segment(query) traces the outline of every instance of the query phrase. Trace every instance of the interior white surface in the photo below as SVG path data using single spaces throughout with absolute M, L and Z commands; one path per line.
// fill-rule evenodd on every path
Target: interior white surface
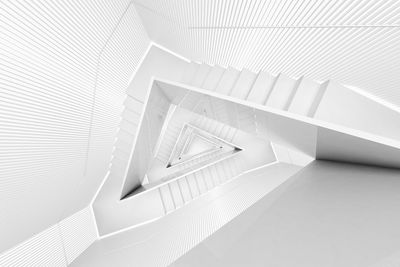
M 334 1 L 326 0 L 316 3 L 301 1 L 282 2 L 258 1 L 207 0 L 200 2 L 193 0 L 161 3 L 155 0 L 137 0 L 135 6 L 151 39 L 195 61 L 234 67 L 239 69 L 245 68 L 255 72 L 265 70 L 277 74 L 282 72 L 291 77 L 298 78 L 304 75 L 312 79 L 322 81 L 330 79 L 361 88 L 376 96 L 400 108 L 400 78 L 397 74 L 398 70 L 400 40 L 399 21 L 400 7 L 397 1 L 373 0 L 359 2 L 349 1 Z
M 248 195 L 251 203 L 251 191 L 260 197 L 286 179 L 285 175 L 317 158 L 399 168 L 400 164 L 400 103 L 398 65 L 400 6 L 396 1 L 322 1 L 317 4 L 303 2 L 227 1 L 180 1 L 124 0 L 115 3 L 103 2 L 1 2 L 0 73 L 0 265 L 20 265 L 24 262 L 39 265 L 67 265 L 99 237 L 93 216 L 108 223 L 99 226 L 99 232 L 103 234 L 150 222 L 161 217 L 186 210 L 185 205 L 198 197 L 210 199 L 238 185 L 233 178 L 244 170 L 277 160 L 279 164 L 270 169 L 275 181 L 268 185 L 259 182 L 260 188 L 246 187 L 241 193 Z M 243 144 L 247 150 L 196 173 L 203 180 L 195 196 L 189 194 L 190 189 L 178 190 L 182 186 L 190 187 L 190 182 L 167 184 L 171 199 L 169 207 L 165 208 L 164 195 L 151 192 L 127 201 L 120 201 L 120 197 L 150 180 L 145 174 L 154 151 L 158 151 L 163 131 L 163 123 L 168 116 L 170 102 L 209 118 L 201 125 L 207 130 Z M 155 257 L 151 263 L 169 263 L 204 236 L 184 248 L 170 247 L 178 254 L 166 255 L 161 246 L 167 244 L 165 240 L 150 237 L 151 241 L 160 242 L 160 258 Z M 216 224 L 207 228 L 209 234 L 239 213 L 228 213 L 225 218 L 198 221 L 204 224 Z M 396 246 L 389 237 L 390 248 L 367 255 L 368 264 Z M 354 258 L 338 248 L 338 254 L 346 256 L 349 264 L 364 263 L 356 252 Z M 123 259 L 108 257 L 113 251 L 106 251 L 106 263 L 130 264 Z M 144 110 L 150 86 L 159 86 L 148 106 L 148 111 Z M 121 255 L 131 259 L 130 250 L 120 246 Z M 194 235 L 188 227 L 177 240 Z M 227 197 L 232 203 L 244 210 L 245 206 Z M 355 194 L 349 203 L 365 198 Z M 387 198 L 378 196 L 377 204 L 384 203 Z M 146 251 L 152 251 L 151 242 L 146 242 Z M 134 231 L 142 238 L 149 232 Z M 367 245 L 362 252 L 369 253 L 373 248 Z M 198 208 L 212 203 L 199 201 Z M 212 202 L 215 212 L 221 202 Z M 352 215 L 333 211 L 340 216 Z M 364 167 L 355 167 L 360 174 Z M 350 88 L 339 83 L 355 85 Z
M 282 163 L 277 163 L 250 173 L 231 181 L 222 187 L 218 187 L 210 193 L 198 198 L 182 208 L 150 224 L 144 225 L 100 240 L 92 246 L 74 262 L 71 266 L 129 266 L 133 263 L 139 266 L 165 266 L 171 263 L 190 249 L 257 201 L 282 183 L 299 170 L 299 167 Z M 152 257 L 148 256 L 147 251 L 152 251 Z
M 400 186 L 400 170 L 319 161 L 315 161 L 293 176 L 289 182 L 280 187 L 233 220 L 181 258 L 171 266 L 276 266 L 295 267 L 343 266 L 348 267 L 363 266 L 380 267 L 397 265 L 399 258 L 400 217 L 398 212 L 400 197 L 398 193 Z

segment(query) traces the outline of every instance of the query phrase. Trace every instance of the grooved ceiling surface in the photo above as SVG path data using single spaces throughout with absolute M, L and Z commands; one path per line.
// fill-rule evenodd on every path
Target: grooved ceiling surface
M 0 191 L 0 252 L 30 237 L 87 205 L 107 171 L 125 97 L 125 91 L 130 78 L 150 42 L 131 1 L 1 1 L 0 6 Z
M 244 67 L 254 71 L 265 70 L 275 73 L 283 72 L 291 76 L 298 77 L 304 75 L 317 80 L 335 79 L 342 83 L 358 87 L 374 95 L 400 107 L 400 33 L 400 0 L 347 0 L 331 1 L 327 0 L 305 1 L 252 1 L 208 0 L 204 1 L 188 0 L 170 1 L 136 0 L 135 4 L 151 39 L 192 60 L 203 61 L 211 64 L 230 65 L 240 69 Z

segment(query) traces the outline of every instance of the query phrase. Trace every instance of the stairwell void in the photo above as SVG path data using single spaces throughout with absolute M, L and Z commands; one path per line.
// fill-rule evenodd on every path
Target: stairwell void
M 299 78 L 262 71 L 255 73 L 245 69 L 241 70 L 191 62 L 161 61 L 151 58 L 152 65 L 146 62 L 144 67 L 146 71 L 139 70 L 126 102 L 126 107 L 117 140 L 109 177 L 94 204 L 94 210 L 99 223 L 99 233 L 103 235 L 159 219 L 226 184 L 234 178 L 274 162 L 280 162 L 303 167 L 315 159 L 322 159 L 394 167 L 399 167 L 398 152 L 399 142 L 396 138 L 397 127 L 391 123 L 399 115 L 388 108 L 333 81 L 320 82 L 304 77 Z M 215 144 L 217 138 L 236 148 L 232 151 L 211 149 L 190 157 L 178 158 L 191 139 L 201 137 Z M 353 103 L 360 103 L 366 110 L 388 119 L 376 121 L 379 127 L 372 127 L 367 123 L 366 114 L 356 113 L 352 116 L 340 116 L 341 111 L 352 110 Z M 138 91 L 133 89 L 146 88 L 146 82 L 140 77 L 146 77 L 148 85 L 147 90 Z M 245 140 L 254 140 L 253 144 L 246 144 Z M 340 99 L 340 108 L 333 109 Z M 163 71 L 157 72 L 161 62 Z M 170 71 L 170 75 L 165 75 L 165 70 Z M 172 63 L 175 68 L 167 68 Z M 157 73 L 152 78 L 151 72 Z

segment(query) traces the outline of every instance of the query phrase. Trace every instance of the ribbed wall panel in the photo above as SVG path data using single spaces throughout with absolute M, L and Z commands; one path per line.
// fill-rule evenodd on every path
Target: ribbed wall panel
M 0 217 L 0 252 L 5 250 L 41 231 L 65 217 L 87 205 L 107 171 L 122 109 L 126 86 L 149 42 L 148 38 L 133 5 L 128 0 L 118 1 L 1 1 L 0 6 Z
M 0 266 L 4 267 L 25 266 L 29 267 L 36 266 L 67 266 L 97 239 L 96 227 L 93 215 L 90 207 L 87 207 L 60 222 L 12 248 L 0 254 Z
M 91 208 L 87 207 L 72 216 L 65 219 L 59 223 L 62 239 L 64 244 L 65 252 L 68 264 L 69 264 L 74 260 L 87 248 L 97 239 L 97 235 L 94 218 Z
M 59 226 L 56 225 L 49 228 L 28 240 L 17 246 L 0 255 L 0 266 L 8 267 L 19 266 L 24 266 L 28 267 L 35 266 L 67 266 L 66 260 L 64 255 L 63 246 L 60 234 Z
M 133 4 L 131 4 L 122 18 L 114 33 L 111 37 L 99 59 L 98 79 L 96 86 L 92 125 L 90 142 L 88 148 L 87 177 L 99 177 L 103 178 L 108 169 L 119 126 L 122 119 L 122 115 L 124 108 L 124 102 L 127 97 L 126 90 L 132 75 L 144 54 L 149 44 L 149 40 Z M 81 186 L 82 197 L 86 197 L 86 201 L 89 201 L 96 191 L 100 181 L 86 179 Z
M 277 74 L 283 72 L 292 77 L 300 77 L 304 75 L 312 79 L 321 80 L 333 79 L 339 82 L 359 87 L 381 98 L 400 106 L 400 78 L 397 74 L 400 68 L 400 2 L 383 0 L 337 1 L 266 1 L 214 0 L 198 1 L 194 0 L 182 1 L 168 1 L 140 0 L 135 2 L 139 13 L 151 38 L 157 42 L 193 60 L 226 66 L 232 66 L 240 69 L 244 67 L 256 72 L 264 70 Z

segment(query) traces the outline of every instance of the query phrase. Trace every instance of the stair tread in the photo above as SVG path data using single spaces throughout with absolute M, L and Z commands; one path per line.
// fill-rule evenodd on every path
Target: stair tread
M 179 191 L 179 187 L 176 180 L 172 182 L 171 182 L 167 185 L 170 187 L 171 193 L 173 199 L 174 205 L 175 203 L 175 208 L 179 208 L 179 207 L 183 206 L 183 201 L 180 190 Z
M 209 65 L 204 63 L 202 64 L 201 64 L 197 70 L 193 79 L 190 84 L 197 87 L 201 87 L 206 78 L 212 67 Z
M 177 181 L 182 193 L 184 202 L 186 203 L 192 200 L 191 192 L 190 191 L 189 186 L 186 179 L 181 179 Z
M 224 72 L 223 76 L 221 78 L 215 91 L 219 93 L 229 95 L 238 77 L 239 77 L 240 71 L 234 68 L 230 67 L 228 67 Z
M 255 73 L 247 69 L 243 69 L 240 74 L 232 90 L 230 95 L 234 97 L 236 97 L 240 99 L 246 99 L 248 95 L 257 76 Z
M 264 71 L 260 71 L 257 77 L 248 96 L 247 100 L 259 104 L 263 104 L 266 102 L 267 98 L 271 91 L 275 81 L 276 77 L 269 73 Z
M 302 77 L 299 85 L 293 99 L 288 111 L 298 114 L 307 116 L 309 113 L 315 98 L 317 96 L 321 86 L 321 84 L 314 81 L 313 80 Z
M 168 187 L 168 185 L 165 185 L 161 187 L 160 186 L 159 190 L 163 204 L 165 208 L 166 212 L 170 212 L 176 209 L 173 202 L 171 193 Z
M 195 172 L 197 173 L 194 173 L 195 178 L 196 178 L 199 189 L 200 194 L 203 194 L 208 191 L 204 178 L 199 172 Z
M 208 74 L 202 86 L 202 88 L 213 91 L 215 90 L 225 70 L 226 69 L 218 65 L 215 65 Z
M 128 95 L 125 100 L 124 102 L 124 106 L 128 109 L 139 114 L 141 114 L 143 110 L 144 105 L 143 103 Z
M 296 89 L 296 84 L 299 82 L 296 80 L 291 78 L 286 75 L 281 73 L 277 78 L 277 80 L 275 83 L 271 93 L 267 100 L 266 105 L 267 106 L 279 109 L 285 109 L 290 101 L 292 96 L 293 91 Z

